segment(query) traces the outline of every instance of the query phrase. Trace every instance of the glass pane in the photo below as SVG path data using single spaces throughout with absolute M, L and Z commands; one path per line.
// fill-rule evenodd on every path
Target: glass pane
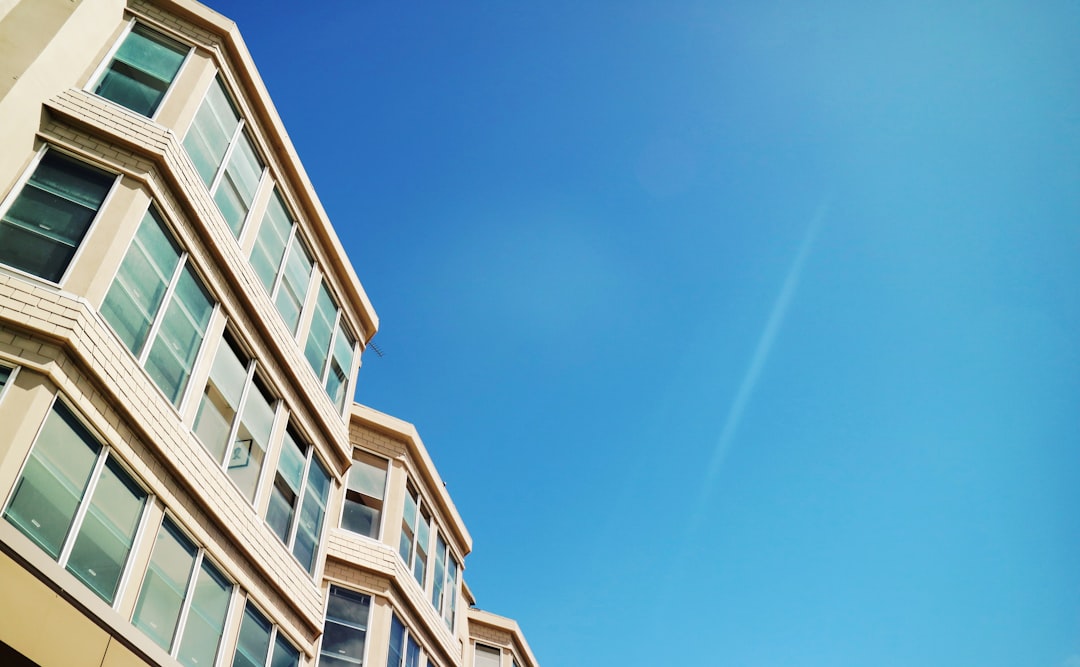
M 218 184 L 215 199 L 234 236 L 238 236 L 256 191 L 263 168 L 247 136 L 241 133 L 236 147 L 232 153 L 224 176 Z
M 101 307 L 102 314 L 129 349 L 137 356 L 141 353 L 145 341 L 180 258 L 180 251 L 166 231 L 156 212 L 149 208 L 128 251 Z
M 167 307 L 163 322 L 153 343 L 145 365 L 151 377 L 174 404 L 179 401 L 203 339 L 205 329 L 213 308 L 213 304 L 188 264 L 182 272 L 173 297 Z
M 475 645 L 475 667 L 500 667 L 501 661 L 501 654 L 499 649 L 494 648 L 479 644 Z
M 313 268 L 313 262 L 308 252 L 298 236 L 294 236 L 288 254 L 281 285 L 276 296 L 276 305 L 285 322 L 291 331 L 295 333 L 310 281 Z
M 267 619 L 252 606 L 249 601 L 246 606 L 234 657 L 233 667 L 264 667 L 268 655 L 270 643 L 271 625 Z
M 0 366 L 0 390 L 2 390 L 5 385 L 10 377 L 12 371 L 8 368 Z
M 271 661 L 271 667 L 297 667 L 299 664 L 299 651 L 288 642 L 279 631 L 275 639 L 275 643 Z
M 28 182 L 0 221 L 0 262 L 57 283 L 63 275 L 116 177 L 64 156 L 56 151 L 48 151 Z
M 241 415 L 240 424 L 233 442 L 228 467 L 228 473 L 240 489 L 249 500 L 253 499 L 272 430 L 275 411 L 271 400 L 257 382 L 249 389 Z
M 419 667 L 420 652 L 420 648 L 411 635 L 407 640 L 405 667 Z
M 405 500 L 401 535 L 399 543 L 399 552 L 402 558 L 407 565 L 411 565 L 412 561 L 412 554 L 417 508 L 417 501 L 416 492 L 409 487 Z
M 232 589 L 231 584 L 204 558 L 196 583 L 177 658 L 181 663 L 190 667 L 203 667 L 212 666 L 222 637 L 228 605 Z
M 432 603 L 436 610 L 442 610 L 442 595 L 445 581 L 446 561 L 446 545 L 441 535 L 438 535 L 435 556 L 435 560 L 433 576 L 433 584 Z
M 327 618 L 354 628 L 366 629 L 370 613 L 370 606 L 371 600 L 370 596 L 332 585 L 330 591 L 327 607 Z
M 305 355 L 317 376 L 321 379 L 324 371 L 332 335 L 333 328 L 337 313 L 337 309 L 324 281 L 320 288 L 316 306 L 305 348 Z
M 321 533 L 327 497 L 329 489 L 329 475 L 317 459 L 312 459 L 309 470 L 293 553 L 305 567 L 309 573 L 313 572 L 315 564 L 315 557 Z
M 247 368 L 249 360 L 238 352 L 228 335 L 222 341 L 216 354 L 193 427 L 195 434 L 219 464 L 223 462 L 233 421 L 237 413 L 248 373 Z
M 405 628 L 395 613 L 392 617 L 392 623 L 388 649 L 388 654 L 387 667 L 402 667 L 403 663 L 403 657 L 402 652 L 404 640 Z
M 167 517 L 157 536 L 149 566 L 139 594 L 132 622 L 160 646 L 166 650 L 170 649 L 196 555 L 196 548 L 179 531 Z
M 446 588 L 446 603 L 443 610 L 443 618 L 452 631 L 456 614 L 456 607 L 459 567 L 455 559 L 451 556 L 448 560 L 448 572 Z
M 235 112 L 219 79 L 216 79 L 209 89 L 183 142 L 184 146 L 205 184 L 209 187 L 223 159 L 229 144 L 239 123 L 239 115 Z
M 132 545 L 147 495 L 111 457 L 100 476 L 68 561 L 67 568 L 107 602 L 112 604 L 118 583 Z
M 306 461 L 304 453 L 292 432 L 287 430 L 283 442 L 279 460 L 279 465 L 267 513 L 267 522 L 282 541 L 288 543 L 290 529 L 297 501 Z
M 116 53 L 116 59 L 134 65 L 151 76 L 169 83 L 178 71 L 188 50 L 189 49 L 157 33 L 142 25 L 136 25 Z
M 270 199 L 262 221 L 250 261 L 268 294 L 272 293 L 273 286 L 281 266 L 292 226 L 292 222 L 280 198 L 280 194 L 275 190 L 274 196 Z
M 330 371 L 327 375 L 326 388 L 328 394 L 337 406 L 339 410 L 343 409 L 347 398 L 348 378 L 352 370 L 354 339 L 340 321 L 334 339 L 333 352 Z
M 20 478 L 4 517 L 54 558 L 58 556 L 88 482 L 101 446 L 63 404 L 57 401 L 46 420 Z
M 416 550 L 416 557 L 413 566 L 413 571 L 414 577 L 421 586 L 425 587 L 425 581 L 430 539 L 430 517 L 426 516 L 426 512 L 422 512 L 418 527 Z

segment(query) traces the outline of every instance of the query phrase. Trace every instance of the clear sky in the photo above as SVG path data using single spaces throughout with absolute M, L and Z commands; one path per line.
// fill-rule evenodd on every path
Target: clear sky
M 281 3 L 210 0 L 211 5 L 237 21 L 296 147 L 383 322 L 376 340 L 386 357 L 365 354 L 357 400 L 416 424 L 476 542 L 465 573 L 481 608 L 518 619 L 543 667 L 710 665 L 737 667 L 1080 667 L 1080 6 L 1073 0 L 854 2 L 563 0 L 481 2 L 335 1 Z

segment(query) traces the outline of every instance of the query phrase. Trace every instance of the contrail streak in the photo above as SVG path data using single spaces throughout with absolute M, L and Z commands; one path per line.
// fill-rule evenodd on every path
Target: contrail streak
M 827 197 L 819 206 L 807 229 L 797 254 L 788 272 L 780 292 L 772 308 L 766 325 L 758 341 L 753 355 L 728 412 L 721 432 L 707 467 L 699 496 L 692 528 L 699 523 L 709 495 L 729 451 L 745 410 L 753 395 L 778 333 L 786 316 L 787 311 L 799 284 L 804 267 L 829 207 L 830 201 Z

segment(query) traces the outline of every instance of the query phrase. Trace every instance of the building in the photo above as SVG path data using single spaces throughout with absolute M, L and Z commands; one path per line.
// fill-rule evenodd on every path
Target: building
M 0 0 L 0 442 L 0 663 L 7 665 L 355 666 L 536 667 L 536 661 L 515 622 L 476 609 L 463 575 L 471 538 L 413 425 L 350 402 L 363 351 L 378 328 L 378 319 L 309 181 L 234 23 L 198 3 L 180 0 Z

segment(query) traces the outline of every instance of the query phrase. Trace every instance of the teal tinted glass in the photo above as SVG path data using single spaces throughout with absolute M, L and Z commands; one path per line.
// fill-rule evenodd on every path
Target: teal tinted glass
M 232 585 L 204 557 L 196 581 L 177 656 L 178 660 L 189 667 L 202 667 L 213 665 L 222 637 L 232 589 Z
M 294 554 L 309 573 L 313 572 L 321 533 L 330 483 L 329 475 L 319 461 L 313 458 L 309 467 L 308 476 L 293 550 Z
M 149 566 L 141 587 L 132 622 L 161 647 L 170 650 L 197 553 L 195 546 L 166 518 L 157 535 Z
M 234 657 L 233 667 L 264 667 L 267 659 L 270 646 L 271 623 L 248 602 L 246 606 Z
M 58 556 L 86 488 L 101 446 L 63 403 L 57 401 L 47 417 L 18 482 L 4 517 L 54 558 Z
M 238 237 L 256 192 L 263 168 L 246 134 L 241 133 L 227 165 L 225 172 L 216 187 L 214 198 L 221 212 L 234 235 Z
M 156 211 L 152 207 L 147 212 L 112 284 L 101 307 L 101 313 L 128 348 L 137 356 L 140 354 L 180 258 L 180 251 L 164 227 Z
M 188 52 L 189 48 L 163 36 L 141 25 L 136 25 L 124 40 L 95 90 L 97 94 L 145 116 L 152 116 L 158 107 Z
M 163 320 L 146 362 L 146 370 L 158 386 L 174 404 L 179 402 L 204 337 L 206 327 L 213 309 L 213 303 L 188 264 L 181 273 L 172 298 L 166 309 Z
M 147 495 L 113 458 L 109 458 L 98 480 L 68 560 L 67 568 L 103 599 L 111 604 L 134 540 Z
M 184 140 L 183 144 L 205 185 L 210 186 L 220 166 L 240 120 L 239 114 L 235 111 L 220 80 L 216 78 L 208 91 Z
M 274 195 L 270 200 L 261 223 L 255 245 L 252 251 L 250 262 L 268 294 L 272 293 L 275 281 L 283 261 L 286 248 L 293 224 L 276 189 Z
M 337 308 L 324 282 L 320 288 L 315 310 L 305 348 L 305 356 L 318 377 L 322 378 L 326 363 L 337 313 Z

